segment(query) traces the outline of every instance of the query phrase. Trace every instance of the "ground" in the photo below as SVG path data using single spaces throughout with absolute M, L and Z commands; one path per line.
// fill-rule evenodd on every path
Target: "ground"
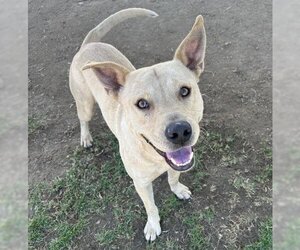
M 228 248 L 271 249 L 271 222 L 272 204 L 271 200 L 272 174 L 271 127 L 272 123 L 271 86 L 271 48 L 272 1 L 222 0 L 208 1 L 125 1 L 78 1 L 38 0 L 29 2 L 29 156 L 30 212 L 29 239 L 31 249 L 49 248 L 54 249 L 110 249 L 224 249 Z M 79 124 L 73 99 L 68 88 L 68 70 L 72 59 L 88 31 L 109 15 L 121 9 L 130 7 L 143 7 L 156 11 L 160 16 L 155 19 L 141 19 L 130 20 L 116 27 L 104 38 L 104 42 L 111 43 L 126 55 L 137 68 L 171 59 L 176 48 L 189 30 L 198 14 L 204 15 L 207 35 L 206 67 L 199 84 L 204 100 L 205 110 L 202 125 L 202 133 L 196 150 L 197 164 L 193 170 L 182 175 L 181 181 L 190 187 L 193 193 L 192 200 L 184 202 L 178 200 L 169 190 L 165 174 L 154 182 L 155 196 L 162 220 L 162 234 L 154 244 L 147 244 L 142 233 L 146 218 L 143 206 L 134 190 L 132 182 L 125 172 L 118 154 L 118 146 L 115 139 L 107 127 L 98 109 L 90 126 L 95 139 L 94 148 L 87 150 L 80 148 Z

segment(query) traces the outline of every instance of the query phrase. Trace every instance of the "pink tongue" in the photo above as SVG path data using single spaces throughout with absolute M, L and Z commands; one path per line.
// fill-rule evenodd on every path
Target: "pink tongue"
M 177 164 L 185 164 L 189 162 L 191 158 L 192 150 L 192 148 L 190 147 L 185 147 L 173 152 L 166 152 L 166 155 L 169 160 L 171 160 L 171 159 Z

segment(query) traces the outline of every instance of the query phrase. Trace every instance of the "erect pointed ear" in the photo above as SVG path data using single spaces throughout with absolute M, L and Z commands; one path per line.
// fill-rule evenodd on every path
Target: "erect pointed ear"
M 118 64 L 111 62 L 92 62 L 85 65 L 82 69 L 82 70 L 91 69 L 93 70 L 97 77 L 107 90 L 109 90 L 118 91 L 125 83 L 126 77 L 127 75 L 130 71 L 124 67 Z
M 180 60 L 186 67 L 195 72 L 198 77 L 204 69 L 204 61 L 206 46 L 206 36 L 203 17 L 200 14 L 196 19 L 194 25 L 189 33 L 181 43 L 177 49 L 175 53 L 174 59 Z

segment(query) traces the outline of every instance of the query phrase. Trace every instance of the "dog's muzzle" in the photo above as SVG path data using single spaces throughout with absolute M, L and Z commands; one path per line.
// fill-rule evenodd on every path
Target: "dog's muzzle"
M 142 135 L 142 136 L 148 144 L 149 144 L 155 149 L 157 153 L 163 157 L 170 167 L 177 171 L 186 171 L 190 169 L 194 166 L 195 161 L 193 155 L 194 155 L 193 150 L 194 149 L 190 146 L 183 147 L 175 151 L 169 152 L 164 152 L 155 147 L 146 137 Z

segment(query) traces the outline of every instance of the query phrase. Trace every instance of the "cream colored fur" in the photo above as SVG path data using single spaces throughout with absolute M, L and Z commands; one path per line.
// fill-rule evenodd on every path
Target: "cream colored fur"
M 172 169 L 161 155 L 145 140 L 143 135 L 157 148 L 164 152 L 175 150 L 174 146 L 165 138 L 164 131 L 169 122 L 179 119 L 187 120 L 191 125 L 193 132 L 190 142 L 191 147 L 196 143 L 200 132 L 199 125 L 203 112 L 203 101 L 197 83 L 204 66 L 205 46 L 206 39 L 202 15 L 198 16 L 192 29 L 177 49 L 173 60 L 161 63 L 148 67 L 136 69 L 124 55 L 111 45 L 99 42 L 101 38 L 116 24 L 126 19 L 137 16 L 156 17 L 156 13 L 145 9 L 133 8 L 121 11 L 109 17 L 87 34 L 80 49 L 73 59 L 70 70 L 70 88 L 76 102 L 77 111 L 81 127 L 81 144 L 85 147 L 91 146 L 92 140 L 88 124 L 92 117 L 94 104 L 98 103 L 104 118 L 110 129 L 119 141 L 120 154 L 128 175 L 132 178 L 135 187 L 144 204 L 148 218 L 144 231 L 146 239 L 153 241 L 161 233 L 159 212 L 154 200 L 152 186 L 152 181 L 163 173 L 168 171 L 168 180 L 171 190 L 181 199 L 188 199 L 191 195 L 190 190 L 178 181 L 180 173 Z M 187 100 L 181 100 L 178 96 L 178 91 L 182 85 L 190 87 L 192 92 Z M 151 109 L 146 112 L 137 108 L 135 103 L 142 97 L 151 103 Z

